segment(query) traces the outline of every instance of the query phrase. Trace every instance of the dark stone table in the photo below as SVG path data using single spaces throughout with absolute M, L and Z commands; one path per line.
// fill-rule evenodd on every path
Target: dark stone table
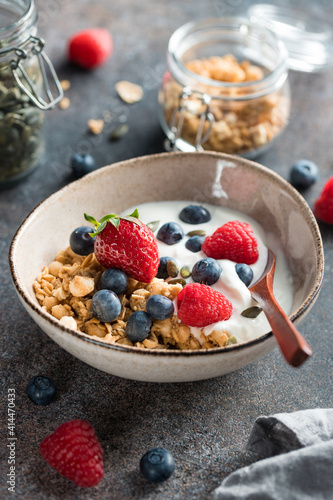
M 47 113 L 46 135 L 47 145 L 45 156 L 39 168 L 21 184 L 1 192 L 0 242 L 1 254 L 1 424 L 3 435 L 0 448 L 1 479 L 0 498 L 12 498 L 7 489 L 8 458 L 7 397 L 9 387 L 16 390 L 16 494 L 22 500 L 159 498 L 181 499 L 208 498 L 212 490 L 231 472 L 253 460 L 243 449 L 256 416 L 332 405 L 332 367 L 333 228 L 321 225 L 326 257 L 324 284 L 319 299 L 300 329 L 314 349 L 314 356 L 299 370 L 287 366 L 277 349 L 257 363 L 220 378 L 194 383 L 162 385 L 129 381 L 99 372 L 68 354 L 47 337 L 33 322 L 18 301 L 8 272 L 7 255 L 12 237 L 25 216 L 43 199 L 70 181 L 69 159 L 75 151 L 90 152 L 95 158 L 98 167 L 131 157 L 163 151 L 163 137 L 157 117 L 157 92 L 165 67 L 165 56 L 168 39 L 176 28 L 187 21 L 215 15 L 242 13 L 251 2 L 236 0 L 223 1 L 171 0 L 167 2 L 127 0 L 123 2 L 97 1 L 39 0 L 40 33 L 46 40 L 46 48 L 61 79 L 70 79 L 72 88 L 66 93 L 72 103 L 67 110 L 55 109 Z M 320 180 L 304 194 L 311 207 L 325 181 L 333 174 L 333 69 L 321 74 L 290 74 L 293 101 L 290 123 L 281 137 L 259 161 L 287 178 L 290 166 L 296 159 L 305 158 L 315 161 L 320 168 Z M 60 424 L 73 418 L 84 418 L 91 422 L 100 438 L 105 454 L 105 477 L 97 488 L 82 491 L 47 466 L 38 452 L 39 442 Z M 101 25 L 110 29 L 114 37 L 114 55 L 106 65 L 94 72 L 79 71 L 66 62 L 66 41 L 75 30 Z M 168 448 L 175 456 L 176 468 L 173 478 L 160 485 L 151 485 L 140 476 L 138 466 L 140 458 L 145 451 L 158 445 Z M 29 379 L 39 373 L 50 375 L 58 386 L 58 397 L 54 403 L 45 407 L 37 407 L 26 396 L 26 386 Z M 141 102 L 130 106 L 120 102 L 113 85 L 124 78 L 144 86 L 145 96 Z M 112 120 L 100 136 L 87 134 L 87 119 L 103 117 L 105 110 L 111 114 Z M 109 142 L 110 130 L 125 116 L 129 125 L 129 134 L 117 142 Z M 333 18 L 332 2 L 323 0 L 312 5 L 315 10 L 322 6 L 327 19 Z

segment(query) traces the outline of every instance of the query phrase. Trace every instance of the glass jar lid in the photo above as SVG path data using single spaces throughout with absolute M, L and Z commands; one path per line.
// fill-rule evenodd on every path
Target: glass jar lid
M 315 72 L 323 70 L 327 68 L 333 64 L 333 32 L 331 27 L 325 21 L 311 13 L 302 12 L 294 8 L 284 7 L 268 4 L 255 4 L 249 8 L 248 13 L 251 21 L 264 26 L 274 32 L 278 38 L 284 42 L 288 51 L 288 65 L 290 69 L 299 71 L 310 72 Z

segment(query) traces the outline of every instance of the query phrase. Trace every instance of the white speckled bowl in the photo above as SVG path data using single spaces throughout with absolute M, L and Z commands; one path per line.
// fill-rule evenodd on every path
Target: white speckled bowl
M 211 203 L 239 210 L 251 216 L 270 232 L 274 229 L 279 237 L 290 264 L 294 288 L 294 299 L 290 316 L 293 321 L 298 322 L 306 316 L 317 298 L 323 278 L 323 247 L 318 227 L 311 211 L 305 201 L 291 185 L 274 172 L 256 163 L 237 157 L 211 152 L 193 153 L 168 153 L 137 158 L 105 167 L 65 187 L 48 198 L 35 208 L 18 229 L 11 246 L 9 259 L 13 282 L 22 304 L 41 329 L 63 348 L 85 362 L 105 372 L 131 379 L 156 382 L 184 382 L 211 378 L 236 370 L 257 360 L 276 346 L 273 334 L 269 333 L 247 343 L 229 347 L 198 351 L 187 351 L 149 350 L 117 345 L 109 345 L 63 327 L 58 320 L 46 313 L 38 303 L 34 295 L 32 284 L 44 265 L 52 262 L 57 252 L 68 246 L 68 239 L 72 229 L 84 224 L 83 212 L 100 216 L 112 212 L 119 213 L 131 206 L 145 202 L 161 200 L 188 200 Z

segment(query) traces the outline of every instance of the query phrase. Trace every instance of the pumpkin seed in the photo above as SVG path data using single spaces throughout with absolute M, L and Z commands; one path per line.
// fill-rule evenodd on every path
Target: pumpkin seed
M 192 236 L 205 236 L 207 231 L 203 230 L 198 229 L 200 230 L 195 230 L 189 231 L 186 235 L 191 237 Z
M 257 317 L 262 311 L 261 307 L 253 306 L 242 311 L 241 315 L 244 317 L 253 319 Z
M 159 220 L 157 221 L 153 221 L 146 224 L 147 227 L 151 229 L 152 232 L 155 232 L 159 226 L 160 225 L 160 221 Z
M 25 121 L 28 125 L 33 126 L 34 126 L 39 124 L 40 116 L 40 112 L 37 108 L 31 107 L 26 111 L 25 117 Z
M 238 343 L 236 337 L 232 335 L 232 336 L 229 337 L 225 345 L 227 346 L 236 344 Z
M 9 179 L 13 179 L 35 164 L 43 148 L 41 132 L 41 127 L 44 120 L 44 113 L 31 103 L 30 99 L 17 85 L 10 68 L 5 65 L 0 65 L 0 179 L 0 183 Z M 35 67 L 32 64 L 27 70 L 32 81 L 38 85 L 41 79 L 38 64 Z
M 183 266 L 180 270 L 180 275 L 185 279 L 190 277 L 191 275 L 191 271 L 189 267 L 187 266 Z
M 109 139 L 113 141 L 121 139 L 123 137 L 127 134 L 129 130 L 129 126 L 125 123 L 118 125 L 112 132 Z
M 177 277 L 179 272 L 179 268 L 177 266 L 174 262 L 170 260 L 167 264 L 167 270 L 168 276 L 172 277 L 170 278 L 175 278 Z
M 187 284 L 185 280 L 186 279 L 177 278 L 175 279 L 170 279 L 172 280 L 168 281 L 168 284 L 176 284 L 180 283 L 183 287 Z

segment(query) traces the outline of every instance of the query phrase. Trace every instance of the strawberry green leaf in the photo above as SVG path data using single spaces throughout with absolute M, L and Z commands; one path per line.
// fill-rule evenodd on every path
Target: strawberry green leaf
M 143 224 L 138 218 L 130 216 L 125 216 L 121 217 L 121 219 L 126 220 L 132 222 L 137 225 L 142 226 Z
M 111 223 L 111 220 L 109 219 L 118 218 L 119 220 L 119 216 L 115 214 L 110 214 L 106 215 L 99 220 L 99 223 L 102 223 L 106 221 L 110 221 Z
M 84 212 L 84 217 L 86 221 L 90 222 L 92 224 L 96 227 L 99 225 L 99 222 L 93 217 L 85 213 Z
M 110 222 L 117 230 L 119 229 L 120 219 L 118 216 L 116 217 L 112 217 L 108 219 L 108 221 L 105 221 L 105 225 L 108 222 Z
M 127 217 L 131 217 L 136 218 L 138 219 L 139 217 L 139 213 L 137 208 L 133 211 L 134 212 Z
M 94 237 L 103 231 L 107 224 L 107 221 L 105 221 L 101 224 L 99 224 L 95 231 L 96 232 L 90 233 L 88 234 L 92 237 Z
M 84 213 L 84 216 L 86 220 L 94 225 L 95 232 L 89 233 L 91 237 L 95 237 L 96 235 L 101 233 L 109 221 L 118 231 L 121 219 L 129 221 L 134 223 L 142 227 L 142 222 L 138 218 L 139 214 L 136 208 L 131 215 L 127 216 L 119 216 L 115 214 L 108 214 L 104 216 L 98 221 L 93 217 Z

